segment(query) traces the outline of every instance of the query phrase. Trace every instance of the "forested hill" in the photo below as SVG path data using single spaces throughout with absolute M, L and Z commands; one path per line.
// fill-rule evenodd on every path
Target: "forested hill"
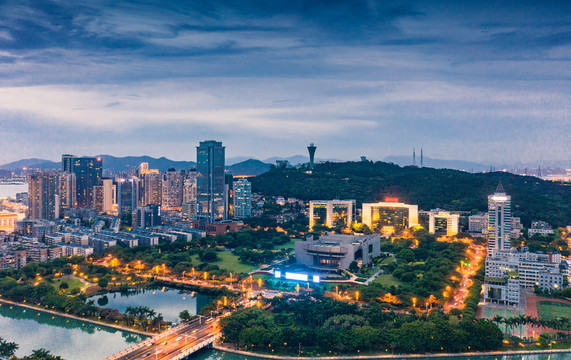
M 544 220 L 555 226 L 563 226 L 571 224 L 571 185 L 545 181 L 535 177 L 521 176 L 500 172 L 474 174 L 455 170 L 411 167 L 402 167 L 389 163 L 364 161 L 366 162 L 324 163 L 316 165 L 312 174 L 306 174 L 303 169 L 273 169 L 252 179 L 253 192 L 269 195 L 299 198 L 305 200 L 356 199 L 359 207 L 362 202 L 382 201 L 386 196 L 397 197 L 403 202 L 419 205 L 419 209 L 427 210 L 437 208 L 448 210 L 465 211 L 478 210 L 487 212 L 487 195 L 494 193 L 500 179 L 507 193 L 512 196 L 512 211 L 515 216 L 520 216 L 525 226 L 529 226 L 531 220 Z

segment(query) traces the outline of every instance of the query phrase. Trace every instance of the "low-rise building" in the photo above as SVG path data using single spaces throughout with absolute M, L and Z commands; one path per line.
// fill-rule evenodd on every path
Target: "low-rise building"
M 315 270 L 327 272 L 335 272 L 341 269 L 348 269 L 350 265 L 353 261 L 357 261 L 360 266 L 369 264 L 373 258 L 380 255 L 380 235 L 343 235 L 327 233 L 314 241 L 314 236 L 310 236 L 304 241 L 299 241 L 295 243 L 295 252 L 296 262 Z
M 510 250 L 492 250 L 492 254 L 485 259 L 485 267 L 484 299 L 488 301 L 508 304 L 511 305 L 519 305 L 520 297 L 519 289 L 524 288 L 533 288 L 538 285 L 542 290 L 555 290 L 563 288 L 563 275 L 560 268 L 561 262 L 561 255 L 556 253 L 529 253 L 525 247 L 520 251 L 512 247 Z
M 531 226 L 528 230 L 528 236 L 531 237 L 535 235 L 540 235 L 545 236 L 552 235 L 554 234 L 554 230 L 552 229 L 551 225 L 546 222 L 542 221 L 532 221 Z

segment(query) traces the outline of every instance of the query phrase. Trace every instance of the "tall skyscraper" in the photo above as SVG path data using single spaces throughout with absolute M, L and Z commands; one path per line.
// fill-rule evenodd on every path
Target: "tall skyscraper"
M 134 176 L 126 174 L 116 176 L 116 187 L 117 211 L 120 216 L 131 212 L 135 211 L 137 207 L 139 196 L 139 179 Z
M 76 191 L 77 207 L 82 208 L 91 208 L 94 206 L 93 201 L 93 188 L 98 185 L 102 175 L 102 159 L 93 157 L 77 157 L 73 155 L 62 155 L 62 165 L 64 173 L 74 173 L 76 176 Z
M 94 207 L 99 214 L 107 213 L 112 211 L 113 206 L 116 202 L 116 187 L 111 178 L 104 178 L 100 180 L 99 185 L 95 186 L 93 192 L 93 201 Z
M 183 195 L 182 214 L 184 219 L 196 218 L 197 212 L 197 192 L 196 169 L 192 169 L 184 171 L 183 176 Z
M 225 183 L 224 190 L 225 194 L 224 197 L 225 201 L 224 218 L 226 219 L 230 219 L 234 218 L 234 190 L 233 186 L 234 180 L 233 174 L 229 173 L 225 173 Z
M 140 197 L 140 206 L 146 206 L 151 204 L 160 205 L 162 202 L 162 180 L 160 175 L 157 169 L 147 169 L 140 172 Z
M 72 208 L 75 208 L 77 200 L 76 197 L 76 176 L 72 173 L 67 172 L 60 175 L 59 186 L 60 206 L 62 213 Z
M 162 209 L 169 210 L 173 210 L 180 209 L 182 205 L 183 195 L 183 181 L 182 174 L 174 168 L 171 168 L 162 175 Z
M 45 219 L 52 220 L 59 217 L 59 199 L 58 190 L 59 178 L 57 174 L 52 172 L 40 172 L 28 176 L 28 185 L 29 183 L 28 198 L 29 204 L 28 213 L 28 218 L 33 219 Z
M 494 194 L 488 196 L 488 255 L 491 255 L 494 249 L 501 250 L 509 250 L 511 247 L 510 239 L 512 219 L 511 212 L 511 196 L 508 196 L 500 182 Z
M 314 159 L 316 148 L 316 146 L 312 143 L 306 148 L 308 148 L 309 156 L 309 167 L 310 171 L 313 170 L 314 164 Z
M 251 208 L 252 210 L 251 201 L 251 183 L 246 179 L 241 179 L 238 181 L 233 183 L 234 195 L 233 193 L 234 209 L 234 216 L 238 218 L 246 218 L 251 216 Z
M 210 140 L 201 142 L 197 148 L 197 216 L 211 222 L 224 219 L 225 207 L 225 178 L 224 174 L 225 160 L 225 149 L 220 142 Z

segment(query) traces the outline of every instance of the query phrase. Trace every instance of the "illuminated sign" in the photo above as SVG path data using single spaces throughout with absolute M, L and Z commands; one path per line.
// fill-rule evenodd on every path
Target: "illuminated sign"
M 395 203 L 399 202 L 399 201 L 398 197 L 386 197 L 385 200 L 385 202 L 390 202 Z
M 274 277 L 277 278 L 281 278 L 281 271 L 276 270 L 274 273 Z
M 299 274 L 287 272 L 285 274 L 285 278 L 289 280 L 306 281 L 308 281 L 308 275 L 306 274 Z
M 317 275 L 313 275 L 313 280 L 311 280 L 315 283 L 319 283 L 320 281 L 320 277 Z
M 507 201 L 508 199 L 508 197 L 506 196 L 492 196 L 492 200 L 497 201 Z

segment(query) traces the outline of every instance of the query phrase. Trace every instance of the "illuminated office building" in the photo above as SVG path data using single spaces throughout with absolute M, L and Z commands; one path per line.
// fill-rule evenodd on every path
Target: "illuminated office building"
M 59 186 L 60 206 L 62 213 L 68 210 L 76 207 L 77 200 L 76 197 L 76 178 L 75 174 L 71 173 L 64 173 L 60 175 Z
M 162 208 L 166 210 L 180 210 L 183 200 L 183 178 L 181 173 L 175 169 L 171 168 L 162 175 Z
M 28 176 L 28 184 L 29 188 L 28 193 L 28 213 L 27 217 L 30 219 L 43 219 L 52 220 L 59 217 L 59 197 L 58 192 L 59 178 L 57 174 L 52 172 L 37 172 L 36 174 Z
M 397 202 L 398 198 L 396 202 L 391 202 L 365 203 L 362 206 L 362 222 L 366 225 L 374 232 L 379 233 L 387 233 L 389 234 L 413 227 L 418 225 L 418 206 L 401 203 Z
M 356 200 L 314 200 L 310 202 L 309 216 L 310 228 L 311 230 L 315 226 L 326 226 L 330 228 L 339 227 L 350 227 L 354 220 L 356 204 Z
M 140 172 L 140 206 L 146 206 L 152 204 L 158 205 L 162 203 L 162 180 L 158 170 L 156 169 L 145 169 Z
M 500 182 L 495 193 L 488 196 L 488 255 L 492 255 L 492 250 L 509 250 L 511 246 L 511 227 L 512 223 L 511 208 L 511 196 L 508 196 L 504 190 L 502 185 Z
M 220 142 L 210 140 L 201 142 L 197 148 L 197 216 L 210 222 L 224 219 L 225 211 L 225 149 Z
M 139 194 L 139 179 L 134 176 L 126 174 L 123 174 L 116 176 L 116 193 L 117 211 L 119 216 L 123 215 L 127 213 L 131 213 L 136 210 L 138 204 Z
M 112 179 L 108 178 L 104 178 L 100 180 L 99 185 L 95 186 L 93 192 L 93 201 L 96 211 L 100 214 L 108 213 L 112 211 L 113 206 L 116 202 L 116 187 Z
M 233 186 L 234 192 L 233 196 L 234 208 L 234 216 L 238 218 L 246 218 L 251 216 L 252 207 L 251 196 L 251 183 L 246 179 L 240 179 L 238 182 L 234 182 Z
M 76 197 L 77 207 L 82 208 L 91 208 L 94 206 L 93 201 L 93 188 L 98 185 L 99 181 L 102 177 L 102 159 L 93 157 L 77 157 L 73 155 L 62 155 L 62 165 L 64 173 L 73 173 L 76 177 Z
M 449 212 L 438 209 L 429 211 L 419 211 L 419 218 L 423 216 L 426 220 L 426 223 L 422 223 L 423 226 L 427 226 L 429 233 L 439 235 L 453 236 L 458 233 L 459 223 L 459 214 L 452 214 Z

